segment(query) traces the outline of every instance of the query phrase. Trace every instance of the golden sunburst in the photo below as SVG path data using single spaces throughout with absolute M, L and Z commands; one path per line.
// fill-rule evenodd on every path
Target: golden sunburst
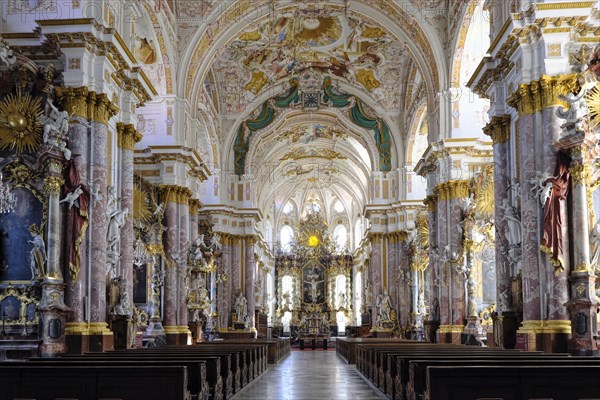
M 327 45 L 339 39 L 342 33 L 342 27 L 338 18 L 334 17 L 327 17 L 325 18 L 304 18 L 301 22 L 299 31 L 295 36 L 295 38 L 308 44 L 309 43 L 319 46 Z
M 145 222 L 149 221 L 152 216 L 152 212 L 151 211 L 146 197 L 146 193 L 140 189 L 136 184 L 134 187 L 134 218 L 139 221 Z
M 586 92 L 585 97 L 589 111 L 589 126 L 590 130 L 594 130 L 600 123 L 600 82 L 597 82 L 595 86 L 591 89 Z
M 35 151 L 41 145 L 42 139 L 42 126 L 40 119 L 42 114 L 41 97 L 34 98 L 27 94 L 24 97 L 19 91 L 16 95 L 12 94 L 8 94 L 3 101 L 0 102 L 0 150 L 5 150 L 7 149 L 14 150 L 18 155 L 24 151 L 31 152 Z
M 493 168 L 491 164 L 483 171 L 476 183 L 477 190 L 475 196 L 475 203 L 476 211 L 481 215 L 487 217 L 491 217 L 494 213 L 495 208 L 494 204 L 494 191 Z

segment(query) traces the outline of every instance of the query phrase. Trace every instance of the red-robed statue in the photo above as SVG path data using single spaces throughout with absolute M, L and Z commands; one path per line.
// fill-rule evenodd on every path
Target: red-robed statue
M 78 194 L 75 202 L 68 208 L 67 237 L 70 275 L 73 281 L 77 280 L 78 275 L 80 271 L 80 246 L 84 239 L 88 225 L 88 210 L 90 199 L 90 193 L 87 185 L 81 183 L 74 161 L 71 161 L 65 173 L 65 179 L 64 192 L 67 197 L 74 192 Z
M 555 171 L 554 177 L 547 180 L 543 183 L 552 183 L 552 190 L 550 196 L 545 204 L 544 211 L 543 236 L 540 249 L 548 255 L 550 262 L 556 269 L 556 275 L 564 271 L 563 246 L 563 225 L 568 221 L 563 221 L 561 211 L 561 202 L 567 199 L 570 183 L 570 174 L 568 169 L 570 162 L 569 156 L 559 153 L 557 165 Z

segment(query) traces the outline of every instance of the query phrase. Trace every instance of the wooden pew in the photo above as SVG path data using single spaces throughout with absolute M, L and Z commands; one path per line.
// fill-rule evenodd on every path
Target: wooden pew
M 336 353 L 345 361 L 349 364 L 356 364 L 356 346 L 361 344 L 390 343 L 425 343 L 423 342 L 414 342 L 403 339 L 383 338 L 338 338 L 336 341 Z
M 575 365 L 586 366 L 600 366 L 600 359 L 596 358 L 582 357 L 569 357 L 546 359 L 540 357 L 535 359 L 514 358 L 512 359 L 465 359 L 443 360 L 437 359 L 411 360 L 409 363 L 409 379 L 407 391 L 407 400 L 413 400 L 422 399 L 426 388 L 426 384 L 427 368 L 435 366 L 536 366 L 571 366 Z
M 191 397 L 186 387 L 187 373 L 186 367 L 180 366 L 146 367 L 142 366 L 123 367 L 119 366 L 44 366 L 33 364 L 25 366 L 17 366 L 4 364 L 0 366 L 0 400 L 12 400 L 16 398 L 23 398 L 41 400 L 51 400 L 57 398 L 69 398 L 81 400 L 95 400 L 103 398 L 130 400 L 187 400 Z
M 191 361 L 193 362 L 206 361 L 206 380 L 210 389 L 210 394 L 209 398 L 215 400 L 222 400 L 224 397 L 223 379 L 221 373 L 221 356 L 207 355 L 173 355 L 156 353 L 143 355 L 139 354 L 135 354 L 127 355 L 128 351 L 118 352 L 98 353 L 82 355 L 76 355 L 62 358 L 65 360 L 82 359 L 98 362 L 109 360 L 130 361 L 138 363 L 140 365 L 150 361 L 168 361 L 174 364 L 179 364 Z
M 429 400 L 474 400 L 486 398 L 494 398 L 508 400 L 550 399 L 555 400 L 571 400 L 600 398 L 600 366 L 477 366 L 427 367 L 425 398 Z

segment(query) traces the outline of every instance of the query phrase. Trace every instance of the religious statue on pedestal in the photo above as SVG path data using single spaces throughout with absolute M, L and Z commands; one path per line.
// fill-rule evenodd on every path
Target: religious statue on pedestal
M 45 243 L 38 228 L 36 224 L 32 224 L 28 229 L 33 239 L 27 242 L 33 244 L 33 247 L 30 251 L 30 265 L 32 276 L 32 281 L 39 277 L 42 278 L 45 276 L 45 270 L 44 268 L 47 258 L 45 246 Z
M 236 323 L 245 323 L 248 316 L 248 312 L 247 301 L 244 295 L 243 294 L 242 290 L 240 290 L 236 299 L 234 306 L 236 310 Z
M 383 295 L 379 295 L 377 303 L 378 310 L 378 314 L 381 318 L 381 322 L 388 322 L 392 321 L 391 317 L 391 313 L 392 307 L 391 300 L 386 289 Z

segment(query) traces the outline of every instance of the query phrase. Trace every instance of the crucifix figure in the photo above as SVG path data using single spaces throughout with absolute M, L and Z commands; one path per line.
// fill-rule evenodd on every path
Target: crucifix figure
M 318 298 L 318 285 L 323 282 L 325 281 L 323 280 L 318 280 L 319 276 L 315 268 L 312 271 L 307 274 L 305 282 L 309 284 L 310 286 L 310 290 L 309 294 L 311 299 L 313 303 L 316 303 Z

